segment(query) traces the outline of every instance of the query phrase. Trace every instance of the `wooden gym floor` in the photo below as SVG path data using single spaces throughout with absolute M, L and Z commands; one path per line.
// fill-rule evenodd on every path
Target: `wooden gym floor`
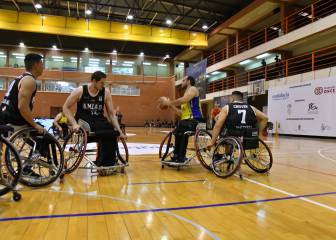
M 195 162 L 193 166 L 178 171 L 168 168 L 162 169 L 157 155 L 130 156 L 130 165 L 125 175 L 116 175 L 105 177 L 95 177 L 87 170 L 79 170 L 65 177 L 64 183 L 57 182 L 45 188 L 33 189 L 26 187 L 20 187 L 23 198 L 20 202 L 12 202 L 10 193 L 0 198 L 0 239 L 125 239 L 158 239 L 162 240 L 175 239 L 255 239 L 336 240 L 336 155 L 335 140 L 308 138 L 280 137 L 267 139 L 267 143 L 271 146 L 274 158 L 274 164 L 269 175 L 255 173 L 245 165 L 242 166 L 244 181 L 234 176 L 227 179 L 220 179 Z M 159 143 L 165 135 L 157 128 L 149 132 L 143 128 L 129 128 L 127 131 L 138 135 L 129 137 L 128 142 Z

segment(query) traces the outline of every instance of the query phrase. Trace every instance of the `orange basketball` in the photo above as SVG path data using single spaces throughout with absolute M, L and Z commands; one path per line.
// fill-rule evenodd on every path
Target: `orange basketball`
M 165 104 L 165 102 L 169 100 L 168 99 L 167 97 L 160 97 L 158 101 L 159 103 L 158 107 L 162 110 L 164 110 L 168 109 L 168 105 Z

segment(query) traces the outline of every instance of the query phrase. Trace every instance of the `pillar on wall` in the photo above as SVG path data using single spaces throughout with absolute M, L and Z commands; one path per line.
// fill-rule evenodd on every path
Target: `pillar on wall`
M 6 65 L 4 66 L 9 67 L 9 63 L 10 51 L 8 48 L 6 51 L 6 57 L 7 55 L 6 60 Z

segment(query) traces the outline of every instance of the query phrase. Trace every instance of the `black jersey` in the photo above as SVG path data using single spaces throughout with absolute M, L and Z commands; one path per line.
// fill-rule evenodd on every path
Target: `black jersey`
M 26 120 L 23 118 L 18 108 L 19 82 L 26 76 L 30 76 L 34 78 L 35 81 L 34 77 L 31 73 L 27 72 L 22 75 L 18 77 L 13 81 L 11 83 L 3 100 L 1 104 L 1 111 L 5 118 L 6 123 L 10 123 L 16 125 L 23 125 L 27 124 Z M 29 107 L 32 112 L 35 97 L 37 88 L 35 82 L 35 89 L 31 97 Z
M 78 101 L 77 106 L 76 119 L 82 119 L 86 121 L 91 122 L 95 120 L 104 119 L 104 110 L 105 92 L 105 88 L 99 91 L 97 95 L 93 97 L 89 93 L 88 89 L 88 85 L 83 85 L 82 88 L 83 88 L 83 92 L 80 101 Z
M 227 105 L 229 106 L 229 110 L 227 118 L 225 122 L 225 125 L 227 129 L 245 129 L 256 128 L 257 121 L 255 113 L 251 106 L 247 104 L 239 102 L 234 102 Z

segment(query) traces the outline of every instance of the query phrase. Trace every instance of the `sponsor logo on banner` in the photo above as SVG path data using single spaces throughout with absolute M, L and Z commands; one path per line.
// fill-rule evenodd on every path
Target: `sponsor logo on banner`
M 314 103 L 310 103 L 309 102 L 308 107 L 307 113 L 310 114 L 318 114 L 318 106 Z
M 274 95 L 272 95 L 272 99 L 275 100 L 285 100 L 289 98 L 289 93 L 287 92 L 283 93 L 279 93 Z
M 331 126 L 327 125 L 323 123 L 321 125 L 321 130 L 322 132 L 326 131 L 330 131 L 331 130 Z
M 291 115 L 292 111 L 292 104 L 288 104 L 287 107 L 287 114 L 290 115 Z
M 330 94 L 334 94 L 336 93 L 336 89 L 335 86 L 329 86 L 327 87 L 315 87 L 314 91 L 315 95 Z

